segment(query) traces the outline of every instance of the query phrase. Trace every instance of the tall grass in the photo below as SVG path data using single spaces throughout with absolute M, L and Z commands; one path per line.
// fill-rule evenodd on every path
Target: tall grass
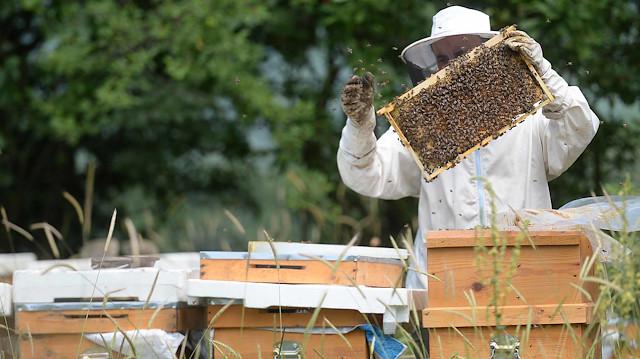
M 613 350 L 617 358 L 640 357 L 635 351 L 634 345 L 639 342 L 640 331 L 636 322 L 640 314 L 640 257 L 632 255 L 619 255 L 622 261 L 614 263 L 600 263 L 593 255 L 584 263 L 580 271 L 579 283 L 598 283 L 600 295 L 592 299 L 594 303 L 590 316 L 596 319 L 581 332 L 564 316 L 559 302 L 551 316 L 564 319 L 561 324 L 552 324 L 562 328 L 558 346 L 554 349 L 556 353 L 566 353 L 569 345 L 583 348 L 586 359 L 599 358 L 599 349 L 603 342 L 611 341 Z M 536 325 L 532 311 L 517 325 L 505 325 L 503 315 L 506 295 L 516 293 L 526 305 L 528 299 L 510 282 L 517 271 L 517 263 L 522 245 L 532 245 L 528 224 L 523 223 L 516 241 L 516 245 L 508 248 L 505 237 L 496 225 L 496 219 L 492 216 L 487 227 L 477 229 L 478 236 L 474 250 L 476 256 L 475 265 L 481 274 L 483 286 L 491 289 L 492 296 L 486 313 L 480 313 L 482 307 L 477 305 L 473 291 L 466 291 L 464 299 L 473 314 L 467 319 L 473 323 L 480 315 L 493 316 L 493 325 L 488 327 L 472 326 L 472 331 L 452 327 L 446 330 L 469 344 L 464 353 L 456 353 L 452 357 L 471 358 L 489 353 L 489 340 L 503 334 L 511 334 L 519 338 L 522 346 L 533 341 L 539 331 L 551 331 L 548 326 Z M 412 310 L 410 324 L 397 326 L 397 337 L 409 347 L 403 358 L 447 358 L 446 345 L 436 331 L 431 331 L 429 352 L 427 344 L 419 334 L 423 329 L 422 311 Z M 240 348 L 233 348 L 217 340 L 212 326 L 234 302 L 230 301 L 214 314 L 203 333 L 197 336 L 197 345 L 189 354 L 183 344 L 175 355 L 176 359 L 197 358 L 202 354 L 208 357 L 213 353 L 218 357 L 243 358 Z M 11 326 L 8 318 L 4 318 L 4 323 L 0 328 L 9 338 L 9 349 L 3 357 L 18 356 L 15 340 L 28 342 L 30 348 L 37 348 L 37 337 L 32 336 L 30 332 L 18 333 Z M 47 222 L 31 225 L 31 230 L 43 230 L 51 251 L 56 257 L 57 243 L 65 243 L 58 231 Z M 4 208 L 0 208 L 2 223 L 12 244 L 14 239 L 11 234 L 15 233 L 31 241 L 35 240 L 30 233 L 11 222 Z M 638 232 L 625 230 L 609 233 L 625 247 L 634 251 L 640 244 Z M 88 225 L 87 210 L 92 203 L 85 201 L 84 211 L 72 196 L 65 192 L 64 198 L 72 204 L 84 231 Z M 285 327 L 282 318 L 282 307 L 278 307 L 272 330 L 275 343 L 283 343 Z M 230 210 L 224 209 L 219 215 L 229 221 L 236 232 L 243 236 L 248 235 L 245 226 Z M 316 326 L 321 312 L 318 304 L 304 330 L 303 349 L 308 347 L 312 329 Z M 402 236 L 400 245 L 391 237 L 391 243 L 396 248 L 404 247 L 409 250 L 410 258 L 416 261 L 410 227 Z M 359 242 L 356 235 L 348 244 L 337 262 L 331 264 L 320 257 L 309 256 L 311 260 L 317 260 L 330 267 L 332 273 L 342 270 L 339 264 L 349 248 Z M 103 313 L 134 348 L 131 358 L 135 356 L 135 339 L 128 336 L 120 327 L 118 319 L 112 317 L 106 309 Z M 110 224 L 102 260 L 105 258 L 116 224 L 114 211 Z M 278 254 L 273 246 L 274 239 L 263 229 L 263 237 L 271 244 L 278 271 L 280 270 Z M 322 330 L 340 332 L 330 320 L 325 319 L 320 322 Z M 450 284 L 446 290 L 455 294 L 455 277 L 443 278 L 433 278 Z M 305 351 L 308 357 L 324 357 L 322 347 Z M 378 326 L 382 325 L 376 316 L 363 315 L 364 322 Z M 132 239 L 140 239 L 130 220 L 125 223 Z M 482 348 L 472 348 L 473 337 L 481 337 L 486 346 Z M 337 334 L 343 343 L 356 354 L 353 345 L 344 334 Z M 208 224 L 217 231 L 221 224 L 219 219 Z M 241 331 L 245 326 L 244 310 L 238 324 Z M 405 272 L 414 270 L 407 261 L 403 261 Z M 480 234 L 489 232 L 489 240 L 480 240 Z M 559 358 L 558 354 L 546 353 L 544 358 Z M 148 309 L 146 300 L 144 310 L 154 310 L 156 314 L 162 308 Z M 604 337 L 596 334 L 601 328 L 607 333 Z M 403 283 L 390 283 L 392 288 L 399 288 Z M 104 303 L 110 301 L 108 293 L 104 293 Z M 589 275 L 593 267 L 597 270 L 595 277 Z M 591 294 L 576 286 L 586 297 Z M 625 220 L 623 208 L 620 208 L 621 217 Z M 220 249 L 231 250 L 228 244 Z M 554 263 L 540 263 L 541 266 L 548 266 Z M 110 353 L 109 358 L 117 358 L 116 354 Z M 152 326 L 154 316 L 146 326 Z M 361 226 L 352 221 L 354 228 Z M 79 341 L 77 355 L 81 353 Z M 494 206 L 490 213 L 497 213 Z M 141 323 L 129 323 L 139 327 Z M 187 336 L 196 334 L 187 331 Z M 149 299 L 155 287 L 154 282 Z M 359 288 L 353 281 L 352 286 Z

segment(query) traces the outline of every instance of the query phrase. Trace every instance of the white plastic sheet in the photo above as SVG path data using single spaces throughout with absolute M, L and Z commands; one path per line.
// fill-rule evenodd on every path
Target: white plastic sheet
M 599 248 L 598 256 L 602 262 L 613 262 L 617 256 L 630 254 L 630 249 L 623 248 L 617 241 L 602 230 L 615 231 L 640 231 L 640 196 L 630 196 L 623 198 L 619 196 L 611 196 L 609 197 L 595 197 L 576 200 L 568 203 L 557 210 L 545 209 L 528 209 L 512 210 L 501 212 L 496 215 L 496 221 L 499 228 L 505 230 L 519 230 L 526 224 L 529 230 L 582 230 L 589 239 L 594 248 Z
M 124 331 L 132 343 L 137 354 L 136 359 L 173 359 L 176 352 L 184 339 L 184 335 L 180 333 L 170 333 L 160 329 L 150 329 L 144 330 Z M 126 355 L 133 354 L 131 346 L 129 342 L 124 336 L 122 332 L 100 333 L 85 334 L 85 337 L 92 342 L 114 351 Z

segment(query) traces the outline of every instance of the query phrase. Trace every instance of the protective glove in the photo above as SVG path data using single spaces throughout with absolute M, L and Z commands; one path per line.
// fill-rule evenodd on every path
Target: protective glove
M 551 68 L 551 64 L 544 58 L 541 46 L 536 41 L 523 31 L 515 30 L 508 33 L 505 43 L 511 50 L 519 52 L 533 65 L 541 77 Z
M 536 41 L 523 31 L 515 30 L 508 33 L 505 43 L 510 49 L 520 52 L 534 67 L 555 99 L 555 100 L 543 107 L 542 112 L 547 118 L 554 119 L 562 119 L 569 106 L 570 101 L 567 82 L 552 69 L 550 63 L 543 57 L 543 53 L 541 47 Z
M 341 98 L 344 113 L 353 121 L 355 125 L 359 126 L 363 124 L 367 121 L 369 112 L 372 110 L 373 98 L 375 89 L 374 82 L 374 76 L 371 72 L 367 72 L 361 77 L 353 74 L 348 80 L 343 90 Z

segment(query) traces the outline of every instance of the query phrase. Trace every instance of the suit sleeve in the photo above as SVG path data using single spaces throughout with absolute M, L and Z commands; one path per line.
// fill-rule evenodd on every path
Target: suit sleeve
M 357 126 L 348 118 L 343 130 L 337 155 L 338 168 L 343 181 L 348 187 L 360 194 L 372 197 L 386 199 L 397 199 L 409 196 L 419 197 L 422 174 L 410 153 L 403 145 L 392 127 L 377 140 L 373 132 L 375 125 L 375 113 L 373 108 L 368 114 L 369 120 L 363 125 Z
M 572 165 L 585 149 L 595 135 L 599 126 L 599 119 L 591 109 L 581 90 L 575 86 L 569 86 L 565 80 L 553 69 L 549 69 L 542 77 L 546 85 L 554 96 L 555 100 L 542 108 L 543 120 L 538 126 L 543 126 L 542 133 L 543 144 L 547 176 L 547 180 L 551 180 L 557 177 Z

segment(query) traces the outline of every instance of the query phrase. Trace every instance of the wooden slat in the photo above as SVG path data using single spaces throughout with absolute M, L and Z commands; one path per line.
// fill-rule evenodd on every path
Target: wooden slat
M 284 326 L 285 327 L 307 327 L 312 318 L 315 308 L 282 308 L 282 313 L 278 312 L 278 308 L 261 309 L 253 308 L 245 308 L 240 305 L 233 305 L 221 312 L 223 306 L 219 305 L 209 306 L 207 310 L 207 321 L 211 328 L 268 328 Z M 352 327 L 358 325 L 371 323 L 381 325 L 382 321 L 382 315 L 365 315 L 355 310 L 321 309 L 314 324 L 315 327 L 328 326 L 325 322 L 325 318 L 331 323 L 336 326 L 348 326 Z M 212 319 L 217 316 L 215 321 Z
M 267 283 L 325 284 L 345 284 L 352 283 L 345 276 L 349 276 L 354 279 L 356 268 L 355 262 L 346 262 L 340 264 L 343 271 L 337 271 L 332 274 L 331 269 L 325 264 L 319 261 L 307 260 L 280 260 L 278 269 L 275 260 L 263 260 L 253 259 L 249 261 L 244 259 L 201 259 L 201 279 L 231 281 Z
M 489 248 L 492 243 L 489 231 L 479 232 L 472 230 L 455 230 L 427 232 L 428 264 L 428 271 L 433 277 L 429 278 L 429 307 L 463 307 L 472 306 L 471 300 L 466 297 L 473 295 L 475 302 L 474 306 L 482 306 L 490 304 L 494 293 L 488 284 L 492 276 L 503 282 L 500 288 L 505 294 L 504 302 L 497 303 L 503 305 L 535 305 L 565 303 L 572 304 L 595 302 L 598 295 L 598 287 L 596 283 L 581 280 L 580 276 L 582 267 L 593 253 L 593 249 L 587 237 L 580 231 L 530 231 L 527 236 L 531 239 L 523 239 L 517 252 L 515 252 L 516 237 L 521 233 L 517 231 L 502 232 L 504 242 L 508 245 L 503 258 L 493 257 L 486 252 L 478 251 L 475 245 L 482 243 Z M 515 290 L 509 288 L 506 280 L 512 261 L 515 265 L 510 281 Z M 594 276 L 594 267 L 585 272 L 587 276 Z M 484 240 L 476 240 L 479 235 Z M 590 295 L 584 294 L 580 287 Z
M 516 238 L 522 234 L 518 231 L 500 231 L 500 236 L 504 239 L 506 246 L 513 246 L 517 245 L 524 246 L 546 246 L 577 245 L 581 244 L 586 237 L 581 231 L 532 231 L 528 232 L 528 236 L 531 240 L 527 238 L 517 241 Z M 426 234 L 427 248 L 473 247 L 477 245 L 492 246 L 491 232 L 487 230 L 443 230 L 441 231 L 428 231 Z
M 273 358 L 273 345 L 282 340 L 290 340 L 304 343 L 304 334 L 300 333 L 277 332 L 268 330 L 252 329 L 215 329 L 214 334 L 214 343 L 223 343 L 234 351 L 226 349 L 223 345 L 218 345 L 214 352 L 215 357 L 223 357 L 236 358 L 236 353 L 243 358 Z M 368 350 L 364 330 L 354 330 L 343 335 L 351 346 L 351 349 L 339 335 L 333 334 L 314 334 L 309 337 L 308 345 L 304 351 L 306 358 L 359 358 L 369 358 Z
M 332 267 L 321 261 L 311 260 L 280 260 L 277 265 L 275 260 L 251 259 L 201 259 L 201 279 L 210 280 L 267 283 L 308 284 L 363 285 L 371 287 L 392 287 L 403 276 L 403 266 L 399 263 L 387 263 L 360 261 L 344 261 L 339 264 L 339 268 L 332 273 L 332 268 L 336 264 L 335 260 L 328 262 Z
M 562 303 L 582 303 L 582 293 L 572 285 L 579 285 L 580 259 L 577 246 L 571 245 L 555 246 L 521 247 L 515 263 L 514 273 L 510 279 L 510 283 L 517 291 L 511 290 L 507 285 L 506 278 L 511 266 L 512 252 L 508 249 L 503 260 L 495 265 L 497 273 L 494 273 L 492 258 L 477 254 L 470 247 L 434 248 L 428 249 L 428 272 L 440 280 L 429 278 L 428 302 L 430 307 L 471 306 L 470 302 L 465 295 L 473 295 L 476 305 L 481 306 L 492 303 L 494 292 L 488 281 L 493 276 L 502 283 L 499 289 L 506 295 L 500 305 L 518 305 L 527 304 L 532 305 Z
M 498 307 L 501 315 L 500 325 L 523 325 L 532 324 L 539 325 L 573 323 L 590 323 L 594 321 L 592 313 L 595 306 L 591 303 L 583 304 L 568 304 L 559 306 L 555 304 L 529 306 L 525 305 Z M 423 326 L 427 328 L 467 327 L 472 326 L 497 326 L 494 306 L 485 306 L 483 307 L 449 307 L 427 308 L 423 310 Z
M 503 332 L 520 337 L 520 357 L 530 359 L 575 359 L 600 358 L 601 349 L 599 344 L 594 344 L 599 328 L 595 327 L 590 328 L 584 324 L 573 324 L 569 326 L 557 324 L 531 327 L 528 331 L 525 326 L 507 326 Z M 430 359 L 465 358 L 490 358 L 490 352 L 489 341 L 497 332 L 495 328 L 482 327 L 482 328 L 465 327 L 456 329 L 450 328 L 441 328 L 430 331 Z M 591 345 L 596 347 L 591 349 L 595 356 L 588 356 Z
M 357 261 L 356 263 L 355 284 L 371 287 L 386 287 L 384 288 L 397 287 L 399 288 L 404 286 L 403 280 L 404 267 L 399 263 L 395 264 L 367 261 Z M 353 285 L 353 283 L 349 283 L 348 285 Z
M 20 342 L 20 359 L 48 359 L 55 358 L 68 359 L 79 358 L 78 354 L 90 349 L 97 348 L 102 348 L 101 346 L 85 339 L 79 334 L 62 334 L 40 335 L 33 335 L 31 341 L 28 336 L 23 336 Z M 110 352 L 110 358 L 117 359 L 124 359 L 125 356 L 118 353 Z
M 117 326 L 105 315 L 106 311 L 117 323 L 120 330 L 149 329 L 156 328 L 171 332 L 179 330 L 177 323 L 177 309 L 172 308 L 168 309 L 160 309 L 156 314 L 156 309 L 126 309 L 94 310 L 90 311 L 87 319 L 87 311 L 83 310 L 37 311 L 16 311 L 16 329 L 22 333 L 43 334 L 54 333 L 58 334 L 77 333 L 113 332 Z M 148 325 L 153 316 L 153 321 Z

